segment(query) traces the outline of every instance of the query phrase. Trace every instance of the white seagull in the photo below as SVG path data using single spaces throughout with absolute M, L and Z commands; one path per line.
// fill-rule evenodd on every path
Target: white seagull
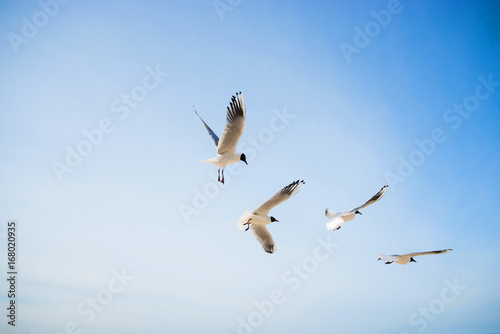
M 376 202 L 382 198 L 387 191 L 388 185 L 385 185 L 381 190 L 363 205 L 352 209 L 346 212 L 339 213 L 333 212 L 328 209 L 325 210 L 325 216 L 332 221 L 326 224 L 326 228 L 332 231 L 340 229 L 342 224 L 355 218 L 355 215 L 358 214 L 363 215 L 358 211 Z
M 245 153 L 235 153 L 237 144 L 244 131 L 244 127 L 246 116 L 246 111 L 245 102 L 243 96 L 241 93 L 236 93 L 236 98 L 233 94 L 230 105 L 227 109 L 226 123 L 220 139 L 195 110 L 195 112 L 203 123 L 209 134 L 212 138 L 217 148 L 217 157 L 201 161 L 211 163 L 218 167 L 218 181 L 224 184 L 224 169 L 227 165 L 235 163 L 241 160 L 247 164 Z M 220 176 L 221 170 L 222 168 L 222 178 Z
M 273 238 L 265 226 L 273 222 L 278 222 L 278 220 L 272 216 L 268 216 L 269 211 L 276 206 L 295 195 L 303 186 L 306 182 L 297 180 L 282 189 L 272 197 L 251 213 L 249 211 L 245 211 L 239 219 L 238 222 L 238 228 L 241 230 L 247 226 L 245 231 L 251 230 L 256 239 L 267 253 L 273 253 L 277 251 Z
M 398 263 L 402 265 L 408 264 L 410 262 L 416 262 L 413 257 L 416 256 L 426 255 L 441 254 L 447 253 L 452 251 L 452 249 L 446 249 L 444 250 L 433 251 L 423 252 L 419 252 L 411 253 L 400 255 L 389 255 L 379 254 L 379 256 L 378 260 L 381 260 L 385 262 L 385 264 L 390 264 L 394 262 Z

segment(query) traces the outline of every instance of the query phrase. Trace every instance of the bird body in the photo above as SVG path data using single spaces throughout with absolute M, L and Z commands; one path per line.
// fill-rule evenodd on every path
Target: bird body
M 250 219 L 251 219 L 251 225 L 258 225 L 263 226 L 267 225 L 271 223 L 271 217 L 270 217 L 266 215 L 260 215 L 253 213 L 252 213 L 247 210 L 242 214 L 238 221 L 238 228 L 241 230 L 246 228 L 248 227 L 244 224 Z
M 200 161 L 203 162 L 207 162 L 212 164 L 219 168 L 224 168 L 228 165 L 235 163 L 241 160 L 241 157 L 242 153 L 236 153 L 232 155 L 227 154 L 225 155 L 217 155 L 217 157 L 204 160 Z
M 423 252 L 419 252 L 411 253 L 400 255 L 389 255 L 379 254 L 379 260 L 384 261 L 386 265 L 387 264 L 391 264 L 391 263 L 395 262 L 399 264 L 404 265 L 408 264 L 410 262 L 417 262 L 412 258 L 416 256 L 429 255 L 442 254 L 447 253 L 452 251 L 452 249 L 446 249 L 444 250 L 433 251 Z
M 337 213 L 331 211 L 327 209 L 325 213 L 327 217 L 332 220 L 330 222 L 325 225 L 327 229 L 332 231 L 340 229 L 340 228 L 343 223 L 354 219 L 356 215 L 355 211 L 351 211 L 355 209 L 351 209 L 349 212 Z

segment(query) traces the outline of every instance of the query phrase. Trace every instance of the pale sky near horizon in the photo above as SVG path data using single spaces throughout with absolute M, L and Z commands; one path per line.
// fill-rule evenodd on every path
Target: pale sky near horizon
M 0 167 L 0 262 L 1 332 L 24 333 L 329 333 L 500 333 L 499 219 L 496 215 L 500 140 L 500 33 L 499 4 L 494 1 L 226 1 L 40 1 L 0 1 L 0 128 L 2 160 Z M 246 99 L 247 121 L 237 150 L 247 153 L 249 165 L 239 163 L 226 168 L 226 185 L 216 183 L 217 168 L 199 161 L 215 156 L 215 148 L 192 105 L 217 134 L 221 133 L 230 96 L 241 91 Z M 252 210 L 297 178 L 307 182 L 299 193 L 270 212 L 280 222 L 269 226 L 279 251 L 267 255 L 249 232 L 238 231 L 236 223 L 243 211 Z M 18 221 L 17 327 L 7 325 L 7 261 L 5 233 L 8 220 Z M 336 232 L 326 231 L 324 210 L 345 211 L 364 203 L 385 184 L 390 185 L 386 196 Z M 377 254 L 398 254 L 449 248 L 453 253 L 415 258 L 418 263 L 384 265 Z

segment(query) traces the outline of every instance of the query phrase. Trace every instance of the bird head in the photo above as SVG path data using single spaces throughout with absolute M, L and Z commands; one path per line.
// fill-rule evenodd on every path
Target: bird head
M 277 219 L 272 216 L 270 218 L 271 222 L 279 222 Z
M 410 260 L 410 262 L 416 262 L 418 261 L 415 261 L 413 257 L 411 257 Z
M 243 152 L 240 156 L 240 160 L 244 162 L 248 165 L 247 160 L 246 162 L 246 157 L 244 153 Z
M 361 215 L 363 214 L 357 210 L 355 213 Z

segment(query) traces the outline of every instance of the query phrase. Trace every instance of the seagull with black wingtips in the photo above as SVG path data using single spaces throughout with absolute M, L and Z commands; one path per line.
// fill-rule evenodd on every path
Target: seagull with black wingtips
M 385 262 L 385 264 L 390 264 L 394 262 L 399 263 L 397 264 L 405 265 L 411 262 L 416 262 L 413 257 L 418 256 L 427 255 L 444 254 L 452 251 L 452 249 L 444 249 L 446 250 L 442 250 L 423 252 L 419 252 L 411 253 L 400 255 L 389 255 L 379 254 L 379 256 L 378 260 L 381 260 Z
M 236 147 L 240 138 L 244 131 L 244 127 L 246 116 L 246 112 L 245 101 L 240 91 L 235 97 L 233 94 L 229 107 L 227 107 L 226 124 L 220 138 L 216 135 L 214 131 L 210 128 L 196 111 L 195 112 L 203 123 L 206 129 L 213 140 L 216 146 L 217 157 L 201 161 L 211 163 L 218 167 L 218 181 L 224 184 L 224 168 L 228 165 L 241 161 L 245 162 L 248 165 L 245 154 L 243 153 L 236 153 Z
M 269 211 L 276 206 L 292 197 L 304 186 L 305 182 L 297 180 L 282 189 L 256 209 L 251 214 L 249 211 L 245 211 L 239 219 L 238 222 L 238 228 L 241 230 L 246 227 L 245 231 L 251 230 L 254 236 L 267 253 L 273 253 L 277 250 L 273 239 L 266 226 L 267 225 L 273 222 L 278 222 L 278 220 L 272 216 L 268 216 Z
M 356 214 L 363 215 L 359 210 L 360 210 L 376 202 L 382 198 L 385 194 L 389 185 L 385 185 L 381 190 L 363 205 L 352 209 L 346 212 L 337 213 L 333 212 L 328 209 L 325 210 L 325 216 L 332 221 L 326 224 L 326 229 L 333 231 L 340 229 L 343 223 L 355 219 Z

